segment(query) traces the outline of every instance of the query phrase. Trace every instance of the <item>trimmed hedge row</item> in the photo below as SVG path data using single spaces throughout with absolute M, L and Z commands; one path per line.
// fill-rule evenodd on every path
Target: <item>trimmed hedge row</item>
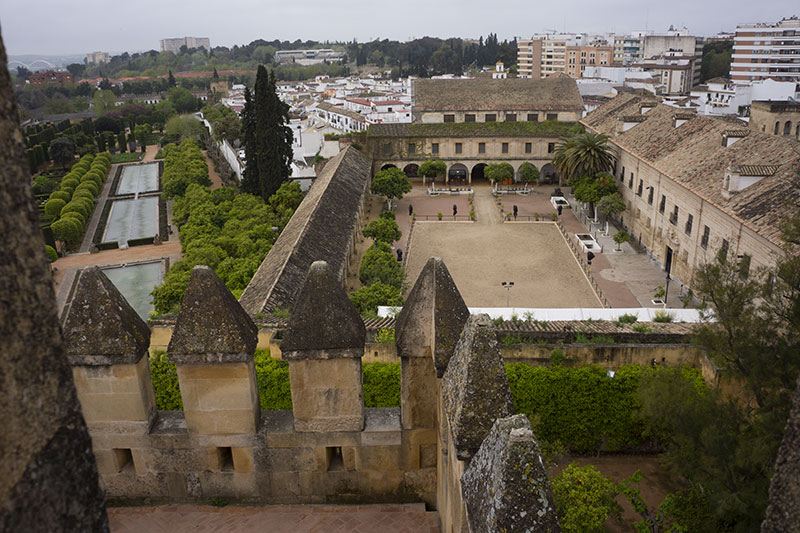
M 286 361 L 271 358 L 269 350 L 258 349 L 255 353 L 255 365 L 260 404 L 263 410 L 288 410 L 292 408 L 291 394 L 288 365 Z M 365 407 L 400 407 L 400 363 L 373 363 L 363 365 L 364 395 Z M 159 350 L 150 359 L 150 371 L 158 410 L 183 410 L 175 364 L 170 363 L 165 352 Z

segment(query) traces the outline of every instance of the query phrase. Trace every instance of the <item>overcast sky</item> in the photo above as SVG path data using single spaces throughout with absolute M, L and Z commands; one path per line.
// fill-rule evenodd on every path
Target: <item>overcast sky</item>
M 118 52 L 158 49 L 161 38 L 185 36 L 210 37 L 212 46 L 246 44 L 256 39 L 368 40 L 379 38 L 406 40 L 423 36 L 476 38 L 494 31 L 501 40 L 548 30 L 576 32 L 624 32 L 643 29 L 663 31 L 671 25 L 688 27 L 694 34 L 709 36 L 721 31 L 732 31 L 740 22 L 773 22 L 800 12 L 798 0 L 660 0 L 560 0 L 549 2 L 530 0 L 407 0 L 403 1 L 367 0 L 191 0 L 0 0 L 0 26 L 8 54 L 80 54 L 96 50 Z

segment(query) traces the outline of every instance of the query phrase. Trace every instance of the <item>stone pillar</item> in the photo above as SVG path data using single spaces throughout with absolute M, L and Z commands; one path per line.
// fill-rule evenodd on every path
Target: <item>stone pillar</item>
M 464 326 L 469 317 L 469 311 L 441 257 L 432 257 L 427 262 L 416 281 L 397 319 L 395 330 L 397 352 L 401 359 L 402 368 L 401 383 L 401 415 L 402 427 L 406 429 L 423 428 L 433 428 L 437 426 L 438 383 L 437 378 L 443 375 Z
M 327 263 L 322 260 L 312 264 L 291 315 L 281 347 L 283 359 L 289 361 L 289 367 L 295 430 L 301 432 L 363 431 L 364 426 L 362 375 L 361 360 L 363 356 L 366 333 L 363 322 Z
M 219 277 L 208 266 L 196 266 L 193 270 L 168 348 L 169 360 L 176 364 L 187 427 L 192 434 L 215 435 L 254 434 L 259 424 L 260 410 L 254 359 L 258 332 L 256 326 Z
M 150 329 L 97 266 L 80 271 L 75 293 L 64 323 L 64 333 L 66 349 L 81 406 L 92 437 L 99 474 L 116 474 L 130 462 L 135 470 L 141 447 L 140 437 L 147 434 L 156 412 L 156 407 L 147 357 L 150 339 Z M 119 441 L 111 442 L 105 437 L 110 433 L 127 436 L 127 446 L 120 447 Z

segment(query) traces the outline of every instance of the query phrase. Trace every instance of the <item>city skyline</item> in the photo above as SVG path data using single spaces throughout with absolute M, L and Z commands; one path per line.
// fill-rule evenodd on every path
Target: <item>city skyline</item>
M 734 31 L 737 24 L 751 22 L 772 22 L 797 14 L 796 4 L 783 0 L 762 4 L 716 1 L 699 4 L 683 0 L 669 4 L 661 3 L 644 4 L 630 0 L 613 0 L 598 10 L 583 0 L 573 0 L 553 6 L 537 6 L 535 10 L 521 0 L 512 0 L 497 6 L 470 0 L 463 2 L 444 1 L 433 5 L 416 0 L 406 3 L 403 11 L 381 6 L 365 10 L 353 1 L 333 4 L 314 0 L 292 5 L 281 4 L 273 8 L 252 0 L 233 0 L 222 7 L 214 3 L 194 2 L 189 10 L 185 5 L 156 3 L 151 0 L 116 6 L 106 11 L 108 4 L 87 1 L 81 9 L 52 0 L 32 1 L 8 0 L 0 6 L 0 25 L 9 55 L 70 55 L 102 50 L 113 53 L 159 50 L 159 39 L 188 36 L 209 37 L 213 46 L 245 45 L 257 39 L 271 40 L 370 41 L 377 38 L 405 41 L 424 36 L 474 38 L 496 32 L 500 40 L 524 37 L 543 31 L 603 33 L 625 33 L 641 30 L 664 32 L 671 26 L 686 27 L 695 35 L 712 36 L 721 31 Z M 411 23 L 402 22 L 406 13 L 419 19 Z M 230 16 L 234 24 L 220 23 Z M 401 21 L 397 24 L 386 24 L 382 20 Z M 242 16 L 254 12 L 264 16 Z

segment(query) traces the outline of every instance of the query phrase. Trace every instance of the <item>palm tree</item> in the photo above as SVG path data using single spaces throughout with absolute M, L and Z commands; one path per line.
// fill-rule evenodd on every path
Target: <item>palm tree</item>
M 563 184 L 563 179 L 570 180 L 582 178 L 588 176 L 594 176 L 601 172 L 608 172 L 616 159 L 608 144 L 608 135 L 589 132 L 585 132 L 562 138 L 555 150 L 555 155 L 553 159 L 553 164 L 560 173 L 559 183 Z

